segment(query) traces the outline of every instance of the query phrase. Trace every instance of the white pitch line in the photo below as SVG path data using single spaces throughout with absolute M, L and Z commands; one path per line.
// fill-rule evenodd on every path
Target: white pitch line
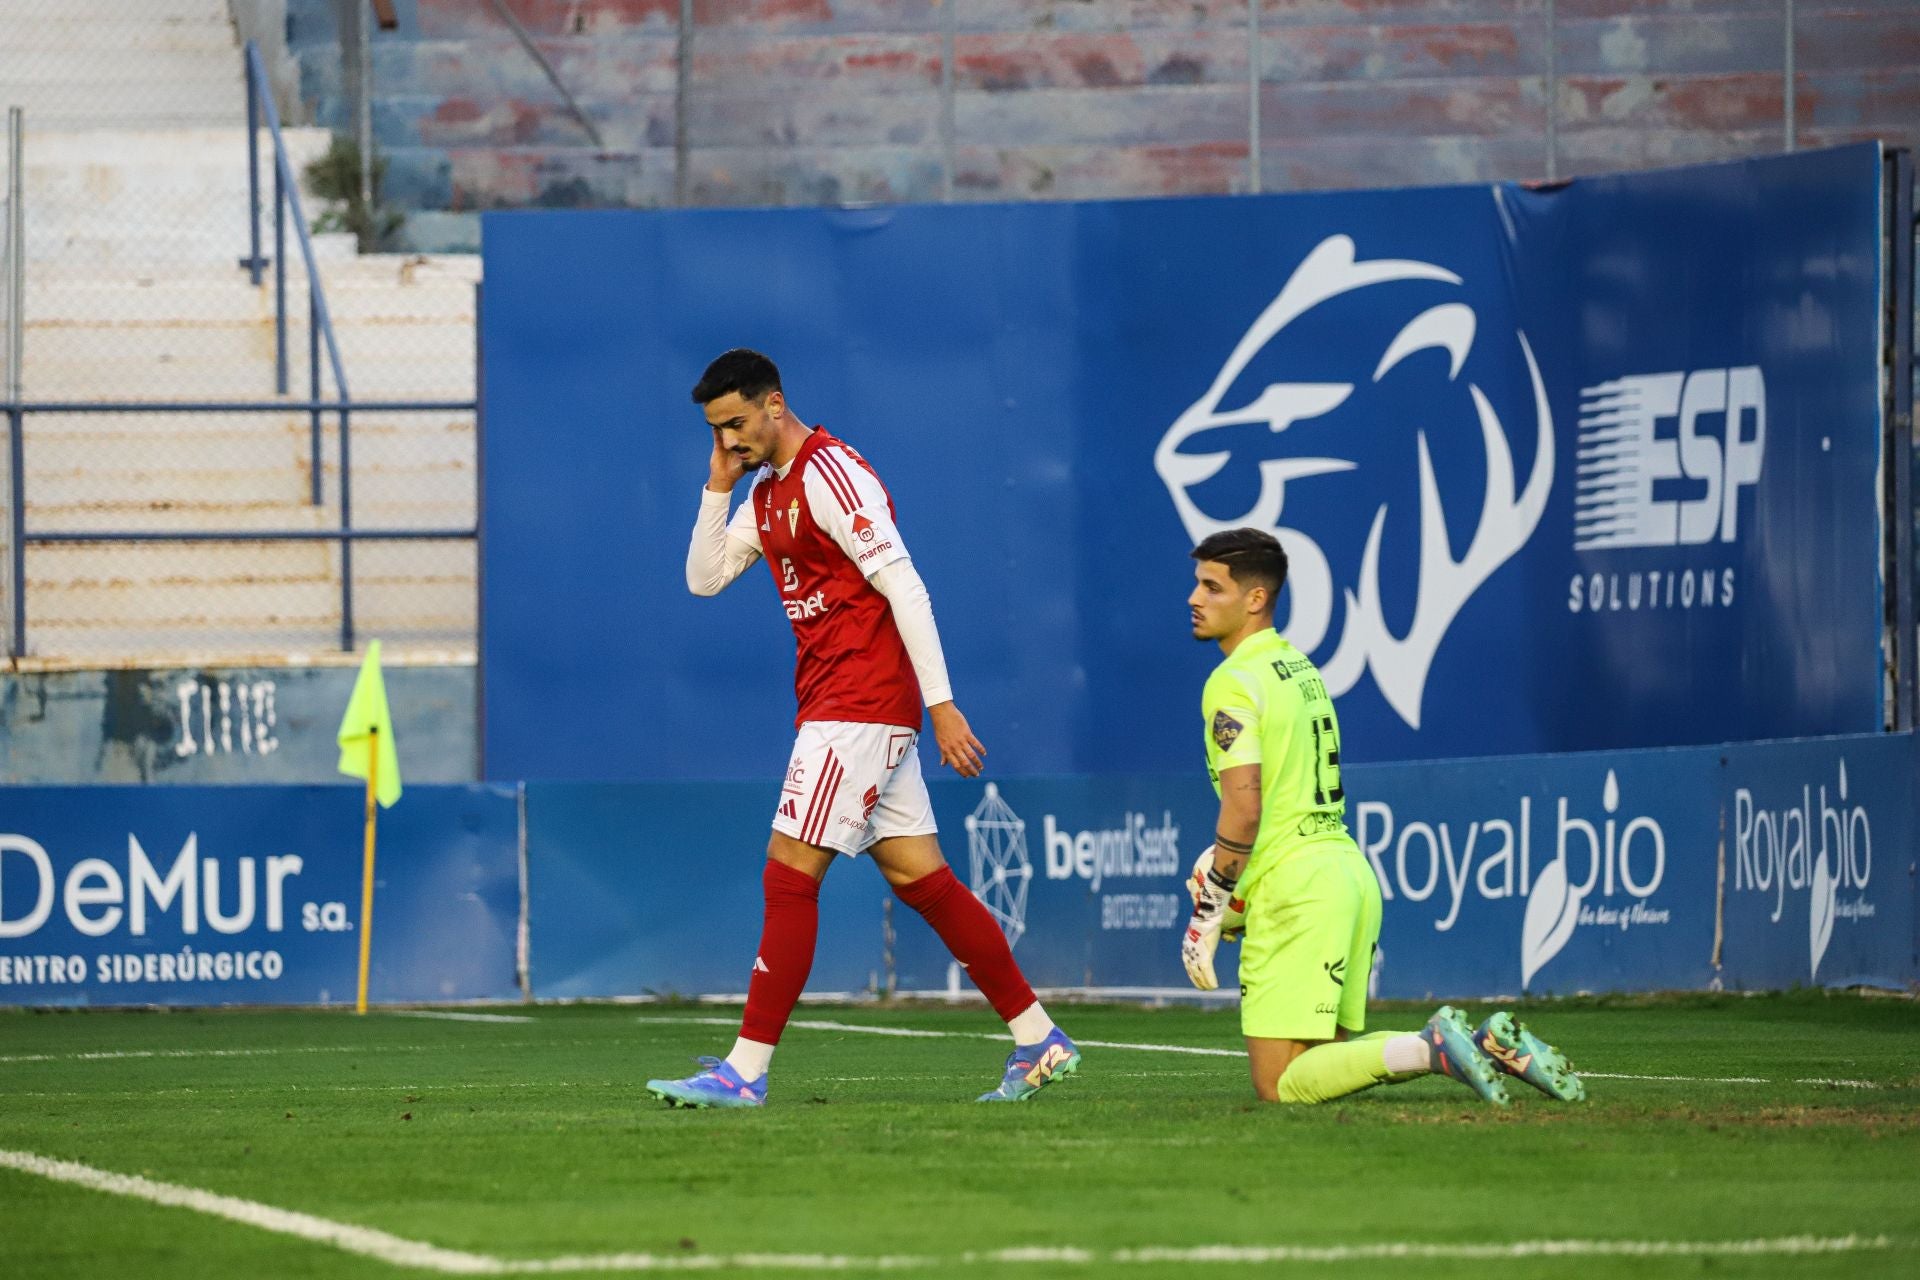
M 389 1016 L 486 1023 L 530 1023 L 538 1020 L 530 1016 L 493 1014 L 470 1012 L 419 1010 L 389 1010 L 384 1012 Z
M 338 1045 L 276 1048 L 230 1049 L 106 1051 L 0 1056 L 0 1064 L 60 1061 L 98 1061 L 124 1059 L 257 1057 L 304 1053 L 359 1053 L 367 1051 L 368 1046 Z M 426 1046 L 386 1046 L 392 1048 L 420 1049 Z
M 942 1031 L 845 1023 L 837 1020 L 791 1020 L 787 1026 L 807 1030 L 845 1032 L 893 1037 L 926 1038 L 956 1038 L 1005 1041 L 1006 1036 L 986 1033 Z M 1148 1043 L 1077 1040 L 1076 1044 L 1086 1047 L 1205 1056 L 1245 1057 L 1244 1050 Z M 1582 1078 L 1645 1081 L 1727 1084 L 1771 1084 L 1783 1082 L 1760 1077 L 1702 1077 L 1579 1071 Z M 641 1015 L 635 1021 L 650 1023 L 737 1027 L 739 1018 Z M 1796 1084 L 1878 1090 L 1882 1086 L 1872 1081 L 1816 1078 L 1802 1078 L 1789 1081 Z
M 792 1020 L 787 1025 L 792 1028 L 910 1038 L 953 1038 L 1007 1042 L 1005 1034 L 943 1031 L 855 1024 L 825 1020 Z M 1206 1056 L 1245 1057 L 1244 1050 L 1199 1047 L 1149 1043 L 1113 1042 L 1098 1040 L 1077 1040 L 1076 1044 L 1087 1047 Z M 739 1018 L 659 1016 L 643 1015 L 635 1019 L 640 1022 L 737 1027 Z
M 520 1260 L 448 1249 L 379 1231 L 185 1186 L 111 1172 L 27 1152 L 0 1150 L 0 1166 L 93 1190 L 191 1210 L 395 1265 L 450 1275 L 494 1275 L 632 1271 L 785 1270 L 880 1271 L 971 1265 L 996 1266 L 1043 1263 L 1090 1265 L 1221 1262 L 1333 1263 L 1382 1259 L 1443 1260 L 1496 1260 L 1539 1257 L 1685 1257 L 1832 1254 L 1893 1249 L 1888 1236 L 1795 1236 L 1738 1240 L 1526 1240 L 1502 1243 L 1377 1242 L 1348 1245 L 1219 1245 L 1105 1250 L 1058 1246 L 1009 1248 L 944 1256 L 741 1253 L 733 1254 L 677 1254 L 621 1253 Z
M 103 1171 L 74 1162 L 53 1159 L 26 1152 L 0 1150 L 0 1166 L 104 1192 L 187 1209 L 285 1235 L 297 1237 L 396 1265 L 428 1269 L 445 1274 L 497 1274 L 499 1259 L 438 1248 L 385 1233 L 185 1186 Z
M 448 1046 L 414 1044 L 336 1044 L 330 1045 L 242 1049 L 194 1049 L 78 1052 L 58 1054 L 31 1054 L 0 1056 L 0 1065 L 26 1063 L 66 1061 L 100 1061 L 122 1059 L 151 1059 L 244 1058 L 327 1053 L 345 1053 L 368 1055 L 390 1052 L 424 1052 L 442 1049 Z M 607 1047 L 605 1043 L 591 1040 L 574 1039 L 570 1040 L 492 1041 L 489 1048 L 577 1047 L 599 1045 Z
M 1581 1070 L 1577 1073 L 1584 1079 L 1607 1079 L 1641 1081 L 1729 1084 L 1767 1084 L 1776 1082 L 1765 1078 L 1749 1077 L 1698 1077 L 1674 1075 L 1620 1073 L 1604 1073 Z

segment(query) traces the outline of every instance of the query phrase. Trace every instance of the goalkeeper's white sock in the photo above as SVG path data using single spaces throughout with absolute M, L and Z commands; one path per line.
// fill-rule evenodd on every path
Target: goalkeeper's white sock
M 1056 1025 L 1039 1002 L 1035 1002 L 1007 1023 L 1016 1046 L 1031 1045 L 1039 1043 L 1055 1030 Z
M 1388 1070 L 1396 1076 L 1427 1074 L 1431 1068 L 1431 1053 L 1425 1040 L 1419 1033 L 1399 1033 L 1386 1040 L 1383 1046 L 1385 1064 Z
M 752 1084 L 766 1074 L 775 1049 L 774 1045 L 737 1037 L 734 1047 L 725 1060 L 727 1064 L 733 1067 L 744 1083 Z

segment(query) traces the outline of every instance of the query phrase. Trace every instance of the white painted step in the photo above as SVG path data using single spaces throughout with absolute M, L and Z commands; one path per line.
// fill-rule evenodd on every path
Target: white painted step
M 0 106 L 18 105 L 25 110 L 30 128 L 83 128 L 94 124 L 146 130 L 184 124 L 240 123 L 245 117 L 240 50 L 225 0 L 0 0 Z

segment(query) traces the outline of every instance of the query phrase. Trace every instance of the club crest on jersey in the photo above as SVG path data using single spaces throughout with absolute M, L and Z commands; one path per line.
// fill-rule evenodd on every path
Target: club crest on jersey
M 787 513 L 789 526 L 790 536 L 797 536 L 797 524 L 800 511 L 800 501 L 796 498 L 790 502 Z
M 871 543 L 876 536 L 872 522 L 863 515 L 857 514 L 851 526 L 853 533 L 863 543 Z
M 1229 750 L 1244 730 L 1244 726 L 1225 712 L 1221 711 L 1216 713 L 1211 726 L 1211 733 L 1218 748 L 1223 751 Z

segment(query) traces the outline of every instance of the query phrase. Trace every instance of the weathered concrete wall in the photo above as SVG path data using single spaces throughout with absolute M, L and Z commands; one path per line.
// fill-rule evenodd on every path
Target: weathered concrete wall
M 1468 0 L 1259 0 L 1257 54 L 1246 0 L 694 0 L 683 32 L 679 0 L 510 0 L 512 8 L 602 136 L 597 148 L 489 5 L 471 0 L 400 0 L 402 29 L 375 36 L 376 131 L 392 158 L 391 195 L 411 209 L 460 211 L 533 205 L 704 205 L 1115 197 L 1251 190 L 1250 62 L 1259 64 L 1258 186 L 1278 190 L 1560 177 L 1784 150 L 1788 138 L 1786 66 L 1792 49 L 1794 143 L 1820 146 L 1872 137 L 1920 144 L 1920 7 L 1911 0 L 1795 0 L 1790 30 L 1784 0 L 1555 0 Z M 330 0 L 287 0 L 289 38 L 318 121 L 348 120 Z M 419 219 L 427 234 L 451 234 L 445 219 Z
M 357 674 L 354 667 L 184 668 L 0 673 L 0 785 L 123 783 L 324 783 L 338 780 L 336 732 Z M 384 671 L 403 774 L 407 782 L 463 782 L 477 779 L 476 668 L 469 666 L 389 667 Z

